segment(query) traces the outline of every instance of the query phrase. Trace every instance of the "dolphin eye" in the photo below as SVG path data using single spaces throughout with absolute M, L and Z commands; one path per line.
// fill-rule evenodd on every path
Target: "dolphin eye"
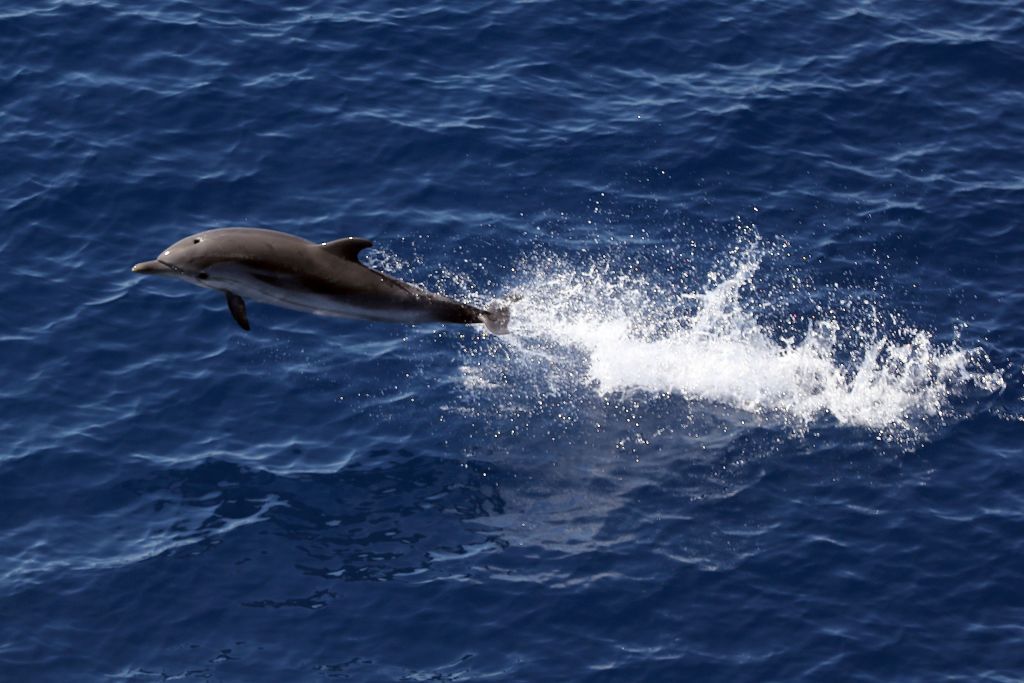
M 200 272 L 195 276 L 200 280 L 205 280 L 209 278 L 209 277 L 208 273 L 204 272 Z
M 193 240 L 193 244 L 197 244 L 201 242 L 200 238 L 196 238 Z

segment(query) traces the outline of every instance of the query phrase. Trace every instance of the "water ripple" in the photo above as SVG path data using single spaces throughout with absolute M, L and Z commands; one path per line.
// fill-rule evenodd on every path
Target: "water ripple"
M 211 7 L 189 0 L 12 3 L 0 8 L 0 215 L 0 368 L 0 443 L 0 678 L 18 680 L 122 679 L 596 680 L 1019 679 L 1022 514 L 1020 449 L 1024 395 L 1020 227 L 1024 13 L 1017 2 L 777 4 L 609 2 L 364 3 L 340 8 L 318 0 Z M 401 327 L 322 318 L 251 304 L 252 333 L 235 326 L 220 296 L 175 282 L 142 280 L 128 270 L 185 233 L 225 225 L 263 225 L 322 241 L 353 234 L 373 239 L 370 265 L 472 303 L 513 298 L 513 334 L 499 338 L 452 326 Z

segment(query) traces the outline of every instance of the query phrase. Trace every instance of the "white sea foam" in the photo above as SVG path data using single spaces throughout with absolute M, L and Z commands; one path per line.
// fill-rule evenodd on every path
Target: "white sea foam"
M 526 374 L 536 391 L 550 395 L 586 387 L 606 397 L 678 396 L 710 407 L 717 404 L 767 417 L 776 416 L 798 432 L 821 420 L 870 429 L 883 438 L 903 438 L 927 425 L 955 417 L 951 400 L 968 392 L 992 393 L 1004 387 L 981 348 L 964 349 L 955 341 L 942 345 L 929 333 L 896 323 L 893 315 L 880 316 L 870 305 L 856 313 L 848 307 L 821 307 L 785 330 L 764 321 L 766 308 L 777 320 L 792 316 L 778 291 L 758 290 L 755 276 L 765 255 L 757 244 L 737 251 L 725 276 L 710 272 L 704 286 L 691 291 L 638 274 L 618 275 L 606 264 L 595 263 L 581 269 L 554 258 L 529 269 L 537 274 L 516 290 L 521 299 L 514 305 L 508 355 L 499 374 L 487 363 L 464 367 L 467 388 L 498 387 L 498 376 L 521 382 Z

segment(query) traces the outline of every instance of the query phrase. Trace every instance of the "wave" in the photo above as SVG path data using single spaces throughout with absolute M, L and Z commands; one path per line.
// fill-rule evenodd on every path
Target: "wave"
M 939 342 L 936 335 L 903 323 L 857 292 L 809 293 L 809 300 L 833 299 L 832 303 L 801 306 L 797 296 L 757 277 L 763 261 L 774 253 L 756 241 L 734 249 L 723 268 L 708 270 L 702 286 L 689 288 L 631 268 L 618 271 L 608 259 L 596 259 L 582 267 L 559 257 L 544 257 L 519 270 L 533 274 L 517 288 L 511 329 L 502 363 L 469 363 L 463 367 L 463 385 L 477 391 L 508 389 L 512 383 L 527 384 L 538 401 L 584 388 L 608 399 L 675 396 L 707 405 L 721 405 L 768 419 L 779 419 L 798 434 L 823 421 L 871 430 L 882 440 L 920 439 L 930 427 L 958 419 L 964 409 L 955 399 L 1001 391 L 1005 383 L 982 348 L 963 348 L 956 329 L 949 342 Z

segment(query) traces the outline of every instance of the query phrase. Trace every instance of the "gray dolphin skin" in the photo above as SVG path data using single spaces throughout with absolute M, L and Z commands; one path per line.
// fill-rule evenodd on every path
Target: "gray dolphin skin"
M 165 249 L 157 259 L 136 264 L 132 269 L 134 273 L 172 277 L 203 287 L 224 292 L 231 315 L 245 331 L 250 329 L 245 302 L 245 298 L 320 315 L 405 323 L 446 322 L 483 325 L 493 334 L 507 334 L 508 307 L 493 305 L 487 311 L 422 289 L 366 267 L 357 260 L 359 252 L 373 245 L 370 241 L 355 236 L 319 244 L 282 232 L 258 228 L 239 227 L 215 229 L 190 235 Z

